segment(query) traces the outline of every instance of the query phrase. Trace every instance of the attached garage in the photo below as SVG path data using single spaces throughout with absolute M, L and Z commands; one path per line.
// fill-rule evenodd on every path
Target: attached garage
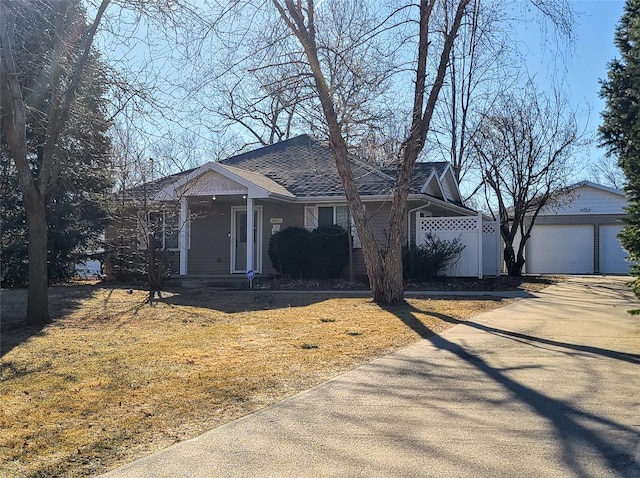
M 622 248 L 617 236 L 624 227 L 615 223 L 614 225 L 602 225 L 599 227 L 600 237 L 600 255 L 599 259 L 600 265 L 600 273 L 607 274 L 629 274 L 629 262 L 626 260 L 627 254 Z
M 622 229 L 621 217 L 624 217 L 627 203 L 623 191 L 590 182 L 584 181 L 571 187 L 569 193 L 555 204 L 544 209 L 537 218 L 525 248 L 525 271 L 529 273 L 542 274 L 629 274 L 630 264 L 617 236 Z
M 594 240 L 593 227 L 589 225 L 538 225 L 533 228 L 528 244 L 527 255 L 528 269 L 530 273 L 542 274 L 546 273 L 579 274 L 593 273 L 594 255 Z

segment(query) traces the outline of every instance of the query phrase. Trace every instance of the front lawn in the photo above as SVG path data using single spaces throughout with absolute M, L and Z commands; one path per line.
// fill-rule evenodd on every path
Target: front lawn
M 172 291 L 155 306 L 145 305 L 145 291 L 95 285 L 53 287 L 50 294 L 54 322 L 42 329 L 23 327 L 18 320 L 24 316 L 25 290 L 0 290 L 2 325 L 0 371 L 0 467 L 1 477 L 70 476 L 92 476 L 200 433 L 310 387 L 372 359 L 419 340 L 418 329 L 440 333 L 456 323 L 505 304 L 502 300 L 412 299 L 401 305 L 384 310 L 365 298 L 337 298 L 317 293 L 225 292 L 209 289 Z

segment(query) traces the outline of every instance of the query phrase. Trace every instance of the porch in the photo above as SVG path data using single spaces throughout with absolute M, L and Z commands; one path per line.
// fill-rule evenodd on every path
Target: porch
M 215 163 L 209 163 L 160 191 L 154 198 L 159 201 L 171 201 L 178 204 L 177 254 L 178 258 L 177 271 L 187 284 L 207 283 L 234 284 L 246 281 L 247 272 L 252 271 L 256 274 L 271 274 L 270 265 L 265 258 L 269 237 L 268 224 L 277 225 L 274 220 L 281 224 L 283 216 L 278 206 L 286 207 L 293 196 L 286 190 L 264 176 Z M 265 209 L 270 214 L 269 223 L 265 223 Z

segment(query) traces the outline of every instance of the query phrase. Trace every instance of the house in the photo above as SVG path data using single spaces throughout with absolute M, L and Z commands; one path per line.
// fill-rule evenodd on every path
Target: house
M 552 204 L 543 208 L 536 220 L 530 238 L 525 246 L 526 272 L 532 273 L 585 274 L 628 274 L 630 265 L 626 258 L 627 254 L 623 249 L 617 237 L 623 226 L 621 220 L 625 215 L 627 201 L 623 191 L 587 181 L 583 181 L 569 187 L 566 192 Z
M 197 168 L 169 176 L 144 186 L 151 201 L 158 209 L 150 219 L 164 231 L 161 242 L 169 252 L 169 259 L 180 276 L 191 278 L 217 277 L 236 274 L 242 277 L 251 269 L 257 274 L 272 275 L 276 274 L 267 253 L 270 236 L 287 227 L 296 226 L 311 229 L 319 226 L 336 224 L 348 228 L 351 222 L 345 198 L 332 154 L 327 144 L 307 135 L 297 137 L 217 162 L 209 162 Z M 416 237 L 417 218 L 437 216 L 477 216 L 476 212 L 463 206 L 457 182 L 450 166 L 447 162 L 417 163 L 406 206 L 407 216 L 404 226 L 404 235 L 407 241 Z M 382 167 L 353 157 L 350 163 L 371 226 L 378 239 L 383 242 L 391 205 L 391 196 L 395 172 L 392 167 Z M 357 235 L 353 244 L 354 273 L 357 277 L 367 275 Z M 174 205 L 172 210 L 159 205 Z

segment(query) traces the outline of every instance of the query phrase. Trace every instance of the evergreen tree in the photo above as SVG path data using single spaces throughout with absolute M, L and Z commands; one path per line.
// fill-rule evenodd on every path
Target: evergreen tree
M 626 177 L 625 188 L 629 203 L 627 210 L 628 216 L 625 220 L 625 226 L 620 236 L 621 243 L 635 263 L 631 270 L 636 279 L 633 286 L 636 296 L 640 297 L 640 232 L 640 59 L 640 0 L 627 0 L 624 11 L 615 33 L 615 43 L 620 53 L 620 57 L 610 61 L 607 80 L 602 81 L 600 95 L 606 102 L 605 110 L 602 115 L 603 122 L 599 129 L 601 144 L 606 147 L 608 154 L 618 158 L 618 162 Z
M 106 118 L 106 79 L 99 57 L 91 52 L 80 75 L 75 95 L 69 106 L 68 117 L 60 130 L 53 154 L 53 163 L 57 172 L 55 182 L 47 185 L 45 198 L 47 266 L 45 274 L 49 280 L 66 279 L 78 261 L 84 259 L 86 252 L 95 246 L 104 229 L 107 217 L 104 203 L 112 184 L 110 173 L 110 143 L 106 134 L 109 124 Z M 53 85 L 48 75 L 42 73 L 51 71 L 55 30 L 51 28 L 51 19 L 55 11 L 55 1 L 12 3 L 4 5 L 10 11 L 15 11 L 14 33 L 11 44 L 17 82 L 25 105 L 25 133 L 26 155 L 36 183 L 45 180 L 41 176 L 50 128 Z M 0 280 L 3 285 L 22 285 L 28 282 L 29 261 L 28 256 L 29 235 L 24 193 L 19 183 L 18 170 L 12 156 L 4 129 L 0 154 L 0 220 L 2 229 L 0 237 Z M 87 25 L 80 2 L 70 2 L 66 18 L 67 26 L 81 32 Z M 56 65 L 61 68 L 59 83 L 66 85 L 73 81 L 70 72 L 78 57 L 76 52 L 70 52 L 66 62 Z M 3 121 L 10 111 L 3 102 Z M 9 88 L 9 83 L 3 81 L 2 88 Z

